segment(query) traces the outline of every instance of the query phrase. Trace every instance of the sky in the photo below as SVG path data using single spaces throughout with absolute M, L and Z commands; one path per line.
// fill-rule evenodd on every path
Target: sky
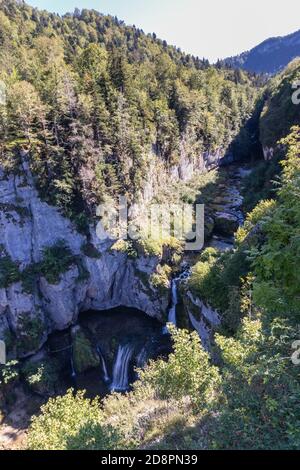
M 148 33 L 155 32 L 160 39 L 165 39 L 168 43 L 179 47 L 184 51 L 200 57 L 207 57 L 212 63 L 218 59 L 234 55 L 250 49 L 269 37 L 285 35 L 300 29 L 299 6 L 299 0 L 191 0 L 30 0 L 25 2 L 36 7 L 61 14 L 74 11 L 74 7 L 83 8 L 91 8 L 107 14 L 117 16 L 128 24 L 134 24 Z

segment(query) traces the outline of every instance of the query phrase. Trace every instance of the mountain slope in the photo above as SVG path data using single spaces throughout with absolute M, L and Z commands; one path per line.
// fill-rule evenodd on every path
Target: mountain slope
M 275 74 L 279 72 L 291 61 L 300 55 L 300 30 L 297 31 L 289 35 L 281 37 L 276 37 L 268 39 L 252 49 L 237 56 L 225 59 L 222 63 L 235 68 L 241 68 L 250 72 L 271 74 Z
M 7 92 L 6 107 L 0 106 L 0 148 L 2 163 L 9 171 L 18 166 L 18 150 L 29 151 L 31 172 L 37 177 L 42 196 L 52 203 L 61 207 L 67 216 L 95 213 L 95 207 L 107 196 L 114 197 L 119 194 L 126 194 L 132 199 L 142 195 L 148 183 L 153 187 L 158 175 L 157 168 L 162 168 L 161 173 L 187 178 L 191 177 L 194 169 L 201 170 L 219 162 L 230 151 L 230 147 L 251 114 L 257 93 L 253 79 L 246 74 L 230 70 L 219 70 L 181 52 L 153 35 L 146 35 L 139 29 L 127 26 L 115 18 L 89 10 L 75 11 L 62 17 L 32 8 L 21 2 L 6 0 L 0 2 L 0 79 L 5 84 Z M 154 177 L 150 178 L 152 166 Z

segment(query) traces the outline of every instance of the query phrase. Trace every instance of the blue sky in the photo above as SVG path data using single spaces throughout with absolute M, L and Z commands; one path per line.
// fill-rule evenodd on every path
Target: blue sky
M 220 58 L 236 54 L 249 49 L 265 39 L 272 36 L 284 35 L 300 29 L 299 8 L 299 0 L 286 0 L 278 2 L 270 0 L 129 0 L 26 0 L 30 5 L 45 9 L 62 14 L 68 11 L 73 11 L 75 7 L 82 8 L 92 8 L 104 13 L 115 15 L 129 24 L 134 24 L 147 32 L 154 32 L 161 38 L 189 53 L 206 57 L 213 61 Z

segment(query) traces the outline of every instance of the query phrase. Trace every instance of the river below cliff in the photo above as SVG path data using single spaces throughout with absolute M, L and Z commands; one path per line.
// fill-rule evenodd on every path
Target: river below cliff
M 80 315 L 77 326 L 63 332 L 54 333 L 50 337 L 46 348 L 50 356 L 57 362 L 64 365 L 61 370 L 65 387 L 71 387 L 81 390 L 86 390 L 88 396 L 103 396 L 112 391 L 124 392 L 128 390 L 137 377 L 136 368 L 143 368 L 149 360 L 162 356 L 166 356 L 171 350 L 170 337 L 163 334 L 163 329 L 161 323 L 140 311 L 123 307 L 101 312 L 97 311 L 84 312 Z
M 168 330 L 161 323 L 139 310 L 124 307 L 120 307 L 112 310 L 102 311 L 89 311 L 81 313 L 76 326 L 61 333 L 56 332 L 50 336 L 47 346 L 48 350 L 59 363 L 65 365 L 62 369 L 66 386 L 87 391 L 88 396 L 103 396 L 113 391 L 123 392 L 129 390 L 131 385 L 137 378 L 136 368 L 143 368 L 149 359 L 154 359 L 161 356 L 166 357 L 171 350 L 170 336 L 166 334 Z M 233 233 L 243 222 L 241 187 L 243 178 L 250 171 L 240 167 L 233 166 L 223 172 L 223 177 L 213 198 L 208 206 L 210 212 L 213 216 L 215 221 L 214 229 L 205 247 L 210 246 L 222 251 L 232 250 L 234 241 Z M 196 328 L 192 315 L 186 317 L 179 292 L 179 286 L 186 281 L 191 272 L 190 268 L 197 259 L 197 254 L 186 253 L 184 266 L 182 274 L 173 279 L 171 285 L 168 321 L 179 326 L 194 328 L 199 332 L 200 328 Z M 196 303 L 202 313 L 206 306 L 202 305 L 201 299 L 195 299 Z M 200 336 L 205 345 L 205 337 Z

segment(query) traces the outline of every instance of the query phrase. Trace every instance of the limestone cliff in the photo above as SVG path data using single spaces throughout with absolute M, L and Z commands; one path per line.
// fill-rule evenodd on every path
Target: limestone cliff
M 159 257 L 131 259 L 126 253 L 112 249 L 112 240 L 101 241 L 97 238 L 95 228 L 91 226 L 88 238 L 78 233 L 72 223 L 57 210 L 41 200 L 35 186 L 25 158 L 18 174 L 5 174 L 1 169 L 0 176 L 0 218 L 1 270 L 6 269 L 6 273 L 1 272 L 0 297 L 0 338 L 6 341 L 9 349 L 12 353 L 22 357 L 37 351 L 46 340 L 49 333 L 55 330 L 61 330 L 76 322 L 79 312 L 94 309 L 102 310 L 116 307 L 120 305 L 139 309 L 151 316 L 163 320 L 168 304 L 168 296 L 157 292 L 147 281 L 160 262 Z M 30 290 L 24 287 L 24 278 L 30 276 L 32 266 L 36 266 L 42 260 L 44 250 L 55 245 L 59 240 L 64 240 L 75 260 L 59 277 L 58 282 L 49 282 L 48 276 L 39 275 L 34 277 Z M 92 246 L 97 255 L 86 253 L 82 248 L 88 243 Z

